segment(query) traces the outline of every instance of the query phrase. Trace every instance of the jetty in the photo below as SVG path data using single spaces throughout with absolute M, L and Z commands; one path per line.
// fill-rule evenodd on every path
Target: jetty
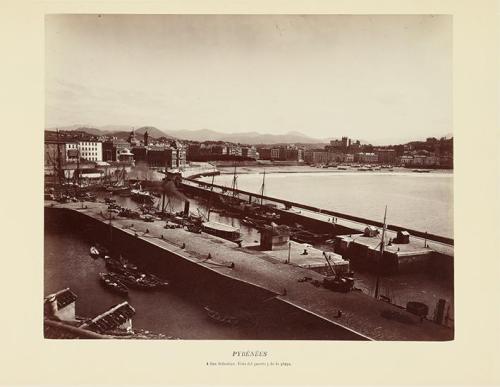
M 364 238 L 364 232 L 367 226 L 380 229 L 384 226 L 382 222 L 333 211 L 247 191 L 204 182 L 189 178 L 182 178 L 180 189 L 188 195 L 204 198 L 222 197 L 230 193 L 238 196 L 242 203 L 263 202 L 275 213 L 281 217 L 279 223 L 287 225 L 302 224 L 306 229 L 319 233 L 328 233 L 337 237 L 342 237 L 344 242 L 356 240 L 350 247 L 362 247 L 356 250 L 376 250 L 376 245 L 381 241 L 371 238 Z M 400 233 L 408 233 L 410 237 L 410 243 L 390 246 L 386 249 L 386 262 L 390 262 L 390 270 L 394 272 L 403 271 L 429 263 L 434 269 L 448 276 L 452 276 L 454 261 L 454 239 L 397 225 L 386 224 L 386 241 L 397 240 Z M 337 251 L 345 253 L 345 249 Z M 363 262 L 362 266 L 369 266 Z M 337 242 L 341 241 L 337 238 Z

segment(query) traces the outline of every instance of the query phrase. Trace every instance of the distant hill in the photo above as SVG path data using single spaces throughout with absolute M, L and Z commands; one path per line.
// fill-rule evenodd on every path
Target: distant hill
M 323 143 L 328 141 L 316 139 L 305 135 L 299 132 L 289 132 L 285 134 L 276 135 L 272 134 L 264 134 L 256 132 L 234 133 L 224 133 L 213 130 L 206 129 L 196 130 L 161 130 L 155 127 L 149 126 L 145 126 L 135 129 L 135 133 L 142 136 L 146 130 L 152 138 L 156 138 L 163 137 L 194 141 L 223 141 L 246 144 L 269 144 L 292 143 L 302 143 L 306 144 Z M 67 127 L 50 128 L 47 130 L 80 130 L 96 136 L 105 135 L 112 135 L 120 138 L 127 139 L 132 129 L 130 126 L 114 125 L 109 125 L 97 127 L 88 125 L 72 125 Z
M 135 133 L 141 137 L 147 129 L 151 138 L 157 138 L 162 137 L 193 141 L 224 141 L 228 142 L 254 145 L 261 144 L 328 144 L 330 140 L 342 138 L 342 136 L 332 137 L 324 139 L 319 139 L 308 136 L 300 132 L 293 131 L 283 134 L 272 134 L 255 132 L 233 133 L 225 133 L 210 129 L 190 130 L 169 130 L 161 129 L 151 126 L 145 126 L 135 129 Z M 48 128 L 48 130 L 80 130 L 96 136 L 105 135 L 112 135 L 123 139 L 127 139 L 133 127 L 124 125 L 112 125 L 96 126 L 85 124 L 76 124 L 76 125 L 54 128 Z M 381 138 L 372 142 L 360 139 L 361 144 L 372 144 L 376 146 L 381 145 L 401 144 L 416 140 L 401 138 Z M 452 137 L 452 133 L 447 133 L 446 138 Z
M 164 131 L 168 134 L 176 138 L 194 141 L 223 141 L 246 144 L 267 144 L 290 143 L 318 143 L 322 141 L 297 132 L 291 132 L 281 135 L 267 134 L 263 134 L 256 132 L 232 133 L 224 133 L 207 129 L 200 130 L 192 130 Z
M 170 135 L 163 131 L 155 127 L 149 126 L 146 126 L 135 129 L 135 133 L 141 135 L 142 135 L 147 131 L 150 137 L 157 138 L 164 137 L 171 138 L 175 138 L 175 136 Z M 127 132 L 130 133 L 130 130 Z
M 89 134 L 97 136 L 106 135 L 111 135 L 120 138 L 128 139 L 129 136 L 132 129 L 130 126 L 118 125 L 108 125 L 100 127 L 96 127 L 84 125 L 73 125 L 69 126 L 53 128 L 46 129 L 54 131 L 57 129 L 65 131 L 83 131 Z M 135 133 L 141 136 L 147 131 L 152 138 L 156 138 L 163 137 L 171 138 L 172 137 L 155 127 L 149 126 L 146 126 L 135 129 Z
M 135 129 L 135 133 L 137 137 L 141 140 L 146 130 L 151 138 L 158 138 L 162 137 L 171 138 L 176 138 L 173 136 L 169 135 L 155 127 L 147 126 Z M 112 135 L 118 137 L 118 138 L 128 140 L 131 130 L 129 127 L 127 131 L 116 131 L 107 133 L 108 135 Z

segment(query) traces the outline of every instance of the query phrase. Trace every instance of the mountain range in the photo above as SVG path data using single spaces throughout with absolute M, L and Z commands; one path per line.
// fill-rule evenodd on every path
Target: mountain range
M 209 129 L 193 130 L 164 130 L 151 126 L 144 126 L 139 128 L 135 129 L 135 133 L 142 136 L 147 130 L 150 137 L 155 138 L 162 137 L 193 141 L 221 141 L 244 144 L 284 144 L 288 143 L 305 144 L 327 144 L 332 139 L 338 139 L 340 136 L 322 139 L 314 138 L 293 130 L 284 134 L 269 134 L 256 132 L 232 133 L 224 133 Z M 80 130 L 96 136 L 106 135 L 110 135 L 127 140 L 132 127 L 125 125 L 111 125 L 97 126 L 77 124 L 75 125 L 53 128 L 47 130 Z M 381 145 L 400 144 L 412 141 L 412 139 L 382 139 L 378 141 L 371 142 L 374 145 Z M 450 138 L 454 136 L 450 133 L 443 137 Z M 368 144 L 369 142 L 364 140 L 359 140 L 363 144 Z M 426 140 L 424 139 L 413 139 L 413 141 L 418 140 Z
M 321 140 L 307 136 L 299 132 L 289 132 L 285 134 L 264 134 L 256 132 L 234 133 L 224 133 L 213 130 L 206 129 L 196 130 L 161 130 L 155 127 L 149 126 L 145 126 L 135 129 L 135 134 L 142 135 L 147 131 L 151 138 L 156 138 L 163 137 L 194 141 L 222 141 L 245 144 L 267 144 L 290 143 L 302 143 L 307 144 L 322 143 L 326 143 L 330 140 L 325 139 Z M 105 135 L 112 135 L 117 137 L 127 139 L 131 130 L 131 126 L 117 125 L 109 125 L 97 127 L 86 125 L 72 125 L 63 127 L 51 128 L 47 130 L 80 130 L 96 136 Z

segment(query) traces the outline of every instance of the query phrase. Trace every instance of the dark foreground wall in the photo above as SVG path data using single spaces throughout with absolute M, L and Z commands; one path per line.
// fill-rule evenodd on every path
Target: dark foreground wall
M 113 246 L 112 254 L 121 254 L 135 263 L 141 268 L 170 280 L 172 284 L 172 290 L 201 304 L 218 306 L 229 313 L 247 316 L 247 322 L 253 324 L 260 333 L 259 338 L 268 340 L 277 339 L 298 339 L 363 340 L 364 337 L 305 311 L 277 298 L 275 293 L 251 284 L 229 277 L 211 269 L 190 261 L 175 253 L 166 250 L 154 244 L 74 210 L 55 208 L 45 208 L 45 227 L 69 229 L 87 239 L 97 241 L 111 249 Z M 266 337 L 266 332 L 273 332 L 272 337 Z

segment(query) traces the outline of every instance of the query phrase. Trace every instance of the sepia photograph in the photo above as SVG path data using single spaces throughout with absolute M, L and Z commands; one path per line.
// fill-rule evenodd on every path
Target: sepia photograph
M 45 84 L 43 250 L 43 337 L 49 339 L 416 341 L 439 342 L 455 340 L 453 93 L 453 17 L 445 14 L 258 14 L 62 14 L 45 14 Z

